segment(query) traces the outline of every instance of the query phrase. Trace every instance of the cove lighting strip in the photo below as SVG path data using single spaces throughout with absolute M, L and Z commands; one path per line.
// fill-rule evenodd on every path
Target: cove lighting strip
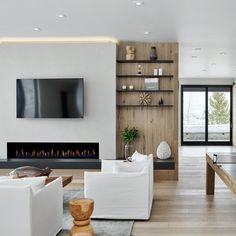
M 7 37 L 3 37 L 1 38 L 0 39 L 0 43 L 44 43 L 116 43 L 117 45 L 118 41 L 116 38 L 108 37 L 13 37 L 5 38 Z

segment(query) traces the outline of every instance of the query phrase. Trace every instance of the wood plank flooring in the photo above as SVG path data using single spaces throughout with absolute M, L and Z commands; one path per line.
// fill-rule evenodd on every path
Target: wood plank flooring
M 180 162 L 179 181 L 162 181 L 155 183 L 155 193 L 153 210 L 150 221 L 146 222 L 145 221 L 135 222 L 132 234 L 134 236 L 179 235 L 183 236 L 192 235 L 219 235 L 223 236 L 232 235 L 236 236 L 236 196 L 232 194 L 228 188 L 224 185 L 218 177 L 216 177 L 216 189 L 215 196 L 206 196 L 205 191 L 205 181 L 206 171 L 205 156 L 196 156 L 189 157 L 180 156 Z

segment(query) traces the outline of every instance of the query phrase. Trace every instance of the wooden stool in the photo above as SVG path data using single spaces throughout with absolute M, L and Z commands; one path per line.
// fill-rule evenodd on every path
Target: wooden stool
M 90 223 L 90 217 L 92 214 L 94 207 L 94 201 L 91 199 L 85 198 L 81 198 L 83 199 L 72 199 L 69 203 L 69 207 L 71 214 L 74 219 L 73 224 L 74 222 L 74 225 L 70 231 L 72 236 L 78 235 L 77 236 L 81 235 L 93 236 L 94 234 L 93 228 L 92 227 Z
M 71 236 L 91 236 L 91 234 L 89 233 L 76 233 Z

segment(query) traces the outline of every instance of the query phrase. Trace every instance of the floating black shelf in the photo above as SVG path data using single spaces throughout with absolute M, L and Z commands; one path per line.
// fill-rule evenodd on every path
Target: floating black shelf
M 165 160 L 158 159 L 154 159 L 154 169 L 157 170 L 173 169 L 175 169 L 175 161 L 173 157 L 170 158 Z
M 175 161 L 173 156 L 170 158 L 165 160 L 159 159 L 156 157 L 155 156 L 153 162 L 154 166 L 154 170 L 174 170 L 175 168 Z M 118 160 L 122 160 L 126 162 L 124 159 L 124 157 L 118 157 Z
M 166 104 L 162 105 L 154 104 L 156 105 L 149 104 L 151 105 L 144 105 L 134 104 L 130 104 L 128 105 L 124 104 L 122 105 L 117 105 L 117 107 L 138 107 L 142 108 L 155 107 L 160 107 L 158 108 L 167 107 L 173 107 L 173 105 L 164 105 Z
M 117 60 L 117 63 L 174 63 L 174 61 L 172 60 Z
M 149 90 L 141 89 L 138 89 L 134 90 L 117 90 L 117 92 L 165 92 L 169 93 L 170 92 L 175 92 L 172 90 Z
M 173 75 L 117 75 L 117 78 L 173 78 Z

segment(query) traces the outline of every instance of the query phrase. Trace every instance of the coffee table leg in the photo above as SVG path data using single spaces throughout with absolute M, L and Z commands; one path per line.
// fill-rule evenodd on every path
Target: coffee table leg
M 207 161 L 206 164 L 206 194 L 209 195 L 214 195 L 215 185 L 215 172 L 212 168 L 208 163 Z

